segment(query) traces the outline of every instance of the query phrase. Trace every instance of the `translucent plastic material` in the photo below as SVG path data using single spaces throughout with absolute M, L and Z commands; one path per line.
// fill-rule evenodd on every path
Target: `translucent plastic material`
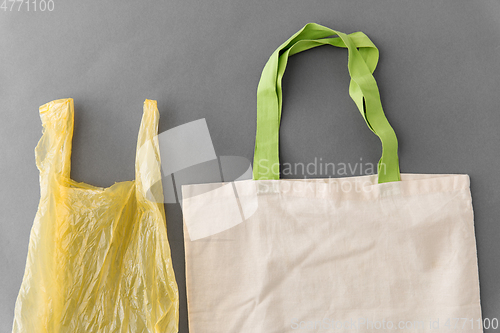
M 159 117 L 156 101 L 146 100 L 137 143 L 136 180 L 116 183 L 107 189 L 76 182 L 70 179 L 70 162 L 74 115 L 73 99 L 63 99 L 50 102 L 40 107 L 40 114 L 44 129 L 42 138 L 36 148 L 36 163 L 40 173 L 41 198 L 30 236 L 29 249 L 24 277 L 16 303 L 13 332 L 178 332 L 178 290 L 174 275 L 167 236 L 164 209 L 161 198 L 155 197 L 156 203 L 147 199 L 148 189 L 161 178 L 157 128 Z M 162 196 L 161 186 L 157 186 L 155 196 Z

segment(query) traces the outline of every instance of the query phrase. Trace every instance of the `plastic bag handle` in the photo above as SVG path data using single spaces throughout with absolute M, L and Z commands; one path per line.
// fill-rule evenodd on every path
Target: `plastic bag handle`
M 282 106 L 282 90 L 281 83 L 289 56 L 321 45 L 331 45 L 348 49 L 348 68 L 351 78 L 349 93 L 360 111 L 370 129 L 380 138 L 382 145 L 382 155 L 378 165 L 378 183 L 400 181 L 397 138 L 383 111 L 378 88 L 375 79 L 372 74 L 378 62 L 378 50 L 365 34 L 358 32 L 348 35 L 314 23 L 309 23 L 274 51 L 263 70 L 257 91 L 257 128 L 253 170 L 253 180 L 272 179 L 279 179 L 279 130 Z M 328 38 L 334 35 L 339 36 L 334 38 Z
M 157 106 L 157 101 L 146 99 L 143 108 L 143 115 L 140 126 L 137 143 L 136 158 L 135 166 L 136 174 L 135 178 L 137 195 L 138 199 L 146 201 L 150 205 L 154 206 L 164 202 L 163 192 L 161 186 L 155 188 L 152 186 L 161 180 L 161 162 L 159 146 L 158 131 L 159 118 L 160 116 Z
M 52 101 L 39 107 L 39 112 L 43 127 L 43 134 L 35 149 L 36 165 L 40 172 L 41 177 L 45 178 L 52 174 L 60 174 L 68 178 L 70 178 L 72 141 L 74 120 L 74 103 L 72 98 L 66 98 Z

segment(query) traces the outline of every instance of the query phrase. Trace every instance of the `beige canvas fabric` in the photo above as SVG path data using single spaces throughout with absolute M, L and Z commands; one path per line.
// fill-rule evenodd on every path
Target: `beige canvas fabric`
M 249 180 L 226 183 L 183 186 L 183 201 L 189 329 L 191 333 L 358 332 L 392 331 L 425 332 L 481 332 L 480 324 L 481 317 L 477 260 L 469 179 L 467 175 L 402 174 L 400 182 L 377 184 L 377 175 L 332 179 L 288 180 Z

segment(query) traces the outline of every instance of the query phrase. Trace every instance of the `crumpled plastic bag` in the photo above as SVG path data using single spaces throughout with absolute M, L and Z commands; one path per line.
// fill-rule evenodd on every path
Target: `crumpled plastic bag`
M 167 236 L 165 215 L 161 187 L 157 185 L 154 202 L 147 199 L 148 189 L 161 178 L 160 159 L 157 132 L 159 116 L 156 101 L 146 100 L 137 143 L 136 180 L 119 182 L 107 188 L 96 187 L 70 179 L 70 162 L 74 116 L 73 99 L 63 99 L 50 102 L 39 108 L 44 131 L 35 151 L 37 166 L 40 172 L 41 199 L 31 232 L 25 273 L 16 303 L 13 332 L 72 332 L 178 332 L 178 290 L 174 275 Z

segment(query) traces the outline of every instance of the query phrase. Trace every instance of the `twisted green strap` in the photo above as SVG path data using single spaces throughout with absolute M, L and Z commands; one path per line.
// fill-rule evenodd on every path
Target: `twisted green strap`
M 378 165 L 378 183 L 400 181 L 399 163 L 397 153 L 398 145 L 395 133 L 384 115 L 376 82 L 372 74 L 378 62 L 378 49 L 363 32 L 357 32 L 347 35 L 314 23 L 309 23 L 276 50 L 264 67 L 257 91 L 257 129 L 253 171 L 254 180 L 265 179 L 279 179 L 279 130 L 282 106 L 282 80 L 289 56 L 316 47 L 324 45 L 331 45 L 348 49 L 348 67 L 351 78 L 349 93 L 360 111 L 368 126 L 380 139 L 382 144 L 382 156 Z M 334 38 L 328 38 L 334 35 L 339 36 Z

